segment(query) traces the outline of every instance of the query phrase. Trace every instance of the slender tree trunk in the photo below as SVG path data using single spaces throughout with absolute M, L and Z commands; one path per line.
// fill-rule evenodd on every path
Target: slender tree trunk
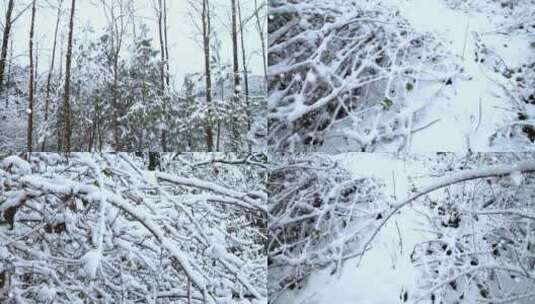
M 237 15 L 236 0 L 231 0 L 232 18 L 231 26 L 232 36 L 233 62 L 233 69 L 234 91 L 233 102 L 234 100 L 234 109 L 231 124 L 232 139 L 233 143 L 232 143 L 236 150 L 238 150 L 240 138 L 239 125 L 239 112 L 240 94 L 241 90 L 240 83 L 239 60 L 238 48 L 238 44 Z
M 218 120 L 217 125 L 217 134 L 216 147 L 216 151 L 219 152 L 220 152 L 221 148 L 220 146 L 221 130 L 221 122 L 222 121 Z M 225 82 L 223 81 L 221 81 L 221 87 L 220 85 L 221 93 L 221 100 L 224 100 L 224 92 Z M 221 70 L 221 65 L 220 68 Z
M 164 24 L 164 42 L 165 56 L 166 76 L 166 84 L 169 88 L 170 82 L 170 73 L 169 60 L 168 39 L 168 24 L 167 19 L 168 21 L 167 10 L 167 0 L 163 0 L 163 4 Z
M 124 33 L 124 18 L 125 16 L 123 11 L 125 2 L 117 0 L 110 1 L 109 5 L 108 7 L 105 0 L 102 0 L 103 4 L 109 8 L 109 17 L 111 36 L 111 46 L 113 58 L 112 59 L 113 80 L 112 93 L 112 129 L 114 140 L 115 151 L 120 151 L 122 148 L 122 144 L 119 129 L 119 118 L 120 114 L 119 103 L 119 86 L 119 58 L 122 45 L 122 41 Z M 119 7 L 119 15 L 116 17 L 115 7 L 114 3 L 118 3 Z
M 113 62 L 113 93 L 112 91 L 113 99 L 113 131 L 115 148 L 117 151 L 121 149 L 120 144 L 119 131 L 118 110 L 119 112 L 118 105 L 118 59 L 119 55 L 118 51 L 115 51 Z
M 33 48 L 34 30 L 35 24 L 36 4 L 36 0 L 33 0 L 32 5 L 32 10 L 30 30 L 29 45 L 30 74 L 29 83 L 29 103 L 27 111 L 28 116 L 27 139 L 27 152 L 31 153 L 33 148 L 32 145 L 33 137 L 32 139 L 33 131 L 33 121 L 34 99 L 34 67 Z
M 44 136 L 41 150 L 44 152 L 46 148 L 47 139 L 48 135 L 48 120 L 50 99 L 51 83 L 52 75 L 54 70 L 55 60 L 55 56 L 57 43 L 57 39 L 62 8 L 63 0 L 61 0 L 58 8 L 55 28 L 54 35 L 50 69 L 47 78 L 45 104 L 45 112 L 44 116 L 45 132 Z
M 160 71 L 161 90 L 161 94 L 162 98 L 166 99 L 165 92 L 165 87 L 169 85 L 169 81 L 168 68 L 166 69 L 167 59 L 167 45 L 166 47 L 167 39 L 167 23 L 166 25 L 167 18 L 165 14 L 166 12 L 166 0 L 158 0 L 158 23 L 159 37 L 161 58 Z M 167 152 L 167 130 L 162 128 L 161 133 L 161 146 L 163 152 Z M 163 117 L 166 117 L 165 112 Z M 167 70 L 167 76 L 166 74 L 166 70 Z M 163 101 L 166 103 L 166 100 Z
M 8 65 L 7 81 L 6 83 L 8 87 L 11 81 L 11 75 L 13 56 L 13 40 L 10 40 L 10 53 Z M 5 90 L 5 99 L 6 109 L 7 109 L 9 102 L 9 96 L 10 98 L 9 92 L 9 88 Z
M 209 107 L 208 114 L 205 121 L 205 133 L 207 148 L 207 152 L 212 152 L 214 144 L 213 141 L 213 134 L 211 121 L 212 117 L 211 109 L 212 97 L 211 67 L 210 64 L 210 31 L 211 33 L 210 24 L 210 17 L 209 0 L 203 0 L 202 18 L 203 34 L 203 41 L 205 61 L 206 97 L 207 105 Z
M 72 53 L 72 45 L 74 30 L 74 24 L 75 4 L 76 0 L 72 0 L 69 27 L 69 33 L 66 60 L 65 83 L 63 103 L 63 117 L 64 121 L 63 136 L 62 145 L 63 143 L 63 150 L 65 153 L 69 153 L 71 149 L 71 122 L 70 95 L 70 79 L 71 75 Z
M 244 38 L 244 32 L 243 28 L 244 28 L 242 16 L 241 11 L 241 1 L 237 0 L 239 20 L 240 20 L 240 35 L 242 55 L 243 74 L 244 80 L 244 89 L 245 89 L 244 93 L 246 106 L 247 126 L 247 131 L 251 131 L 251 113 L 249 97 L 249 90 L 248 73 L 246 53 Z
M 34 62 L 35 60 L 34 69 L 34 92 L 37 92 L 38 82 L 39 74 L 38 76 L 39 66 L 39 43 L 37 42 L 36 41 L 34 51 L 35 49 Z
M 14 6 L 14 0 L 9 0 L 8 7 L 5 20 L 1 52 L 0 57 L 0 94 L 3 90 L 3 85 L 4 73 L 7 55 L 7 50 L 9 41 L 9 37 L 11 29 L 11 18 Z
M 266 83 L 267 83 L 268 79 L 267 65 L 266 52 L 266 43 L 264 33 L 264 26 L 262 26 L 263 19 L 260 18 L 260 14 L 259 13 L 260 7 L 258 7 L 258 5 L 257 0 L 254 0 L 255 8 L 255 15 L 257 26 L 257 30 L 259 34 L 261 42 L 262 54 L 263 63 L 264 75 Z
M 165 50 L 164 46 L 163 19 L 163 5 L 162 0 L 158 0 L 158 14 L 157 12 L 158 22 L 159 39 L 160 47 L 160 55 L 161 59 L 160 68 L 160 74 L 161 88 L 163 94 L 165 83 Z

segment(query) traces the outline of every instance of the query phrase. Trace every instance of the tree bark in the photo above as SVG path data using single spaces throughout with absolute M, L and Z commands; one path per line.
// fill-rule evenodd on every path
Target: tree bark
M 7 55 L 7 50 L 9 41 L 9 37 L 11 29 L 11 18 L 14 6 L 14 0 L 9 0 L 8 7 L 6 15 L 3 35 L 2 46 L 0 58 L 0 94 L 3 90 L 3 83 L 5 67 Z
M 10 40 L 10 53 L 8 65 L 7 80 L 6 85 L 7 83 L 8 87 L 11 81 L 11 73 L 13 62 L 13 52 L 14 54 L 13 45 L 13 40 Z M 5 101 L 6 109 L 7 109 L 9 102 L 9 98 L 10 96 L 8 92 L 10 90 L 5 90 Z
M 160 154 L 156 152 L 149 152 L 149 161 L 148 170 L 151 171 L 156 171 L 160 166 Z
M 205 68 L 206 90 L 206 101 L 209 108 L 207 115 L 208 117 L 205 118 L 205 133 L 207 148 L 207 152 L 212 152 L 214 144 L 213 141 L 213 132 L 211 124 L 211 114 L 212 114 L 210 109 L 212 101 L 212 88 L 211 77 L 210 54 L 210 19 L 209 0 L 203 0 L 202 17 L 203 37 L 203 41 L 205 61 Z
M 160 68 L 160 74 L 161 88 L 163 94 L 165 83 L 165 52 L 164 43 L 163 22 L 163 5 L 162 0 L 158 0 L 158 14 L 157 12 L 158 22 L 159 39 L 160 47 L 160 55 L 161 59 Z
M 260 7 L 258 7 L 258 5 L 257 0 L 254 0 L 255 8 L 255 14 L 256 20 L 257 30 L 259 34 L 261 42 L 262 53 L 264 76 L 267 84 L 268 78 L 266 54 L 266 43 L 264 33 L 264 29 L 262 25 L 262 20 L 259 13 Z
M 33 49 L 33 45 L 35 22 L 36 4 L 36 0 L 33 0 L 32 5 L 32 10 L 30 30 L 29 45 L 29 55 L 30 67 L 29 90 L 29 103 L 27 111 L 28 116 L 27 133 L 27 152 L 31 153 L 33 148 L 32 145 L 33 137 L 32 139 L 33 131 L 33 119 L 34 97 L 34 66 Z
M 163 4 L 164 24 L 164 42 L 165 56 L 166 76 L 166 83 L 168 87 L 170 84 L 170 73 L 169 60 L 168 39 L 168 24 L 167 19 L 168 21 L 167 10 L 167 0 L 163 0 Z
M 161 95 L 165 100 L 165 87 L 169 85 L 169 81 L 168 68 L 166 68 L 168 55 L 167 55 L 167 23 L 166 25 L 167 17 L 165 16 L 166 10 L 166 0 L 158 0 L 158 25 L 159 35 L 161 62 L 160 67 Z M 161 133 L 161 146 L 163 152 L 167 152 L 167 130 L 162 128 Z M 165 118 L 165 112 L 164 115 Z
M 236 0 L 231 0 L 232 19 L 231 24 L 232 37 L 233 59 L 233 69 L 234 91 L 233 102 L 234 100 L 234 114 L 232 118 L 231 124 L 231 128 L 233 145 L 237 150 L 239 146 L 239 129 L 238 125 L 239 119 L 239 115 L 235 115 L 238 113 L 240 98 L 239 96 L 241 91 L 240 86 L 239 58 L 238 49 L 238 42 L 237 17 Z
M 243 74 L 244 80 L 244 89 L 245 89 L 244 93 L 246 106 L 247 126 L 247 131 L 251 131 L 251 112 L 249 98 L 249 91 L 248 72 L 246 56 L 246 52 L 244 38 L 244 32 L 243 28 L 244 28 L 241 11 L 241 4 L 238 0 L 238 14 L 240 22 L 240 35 L 242 55 Z
M 45 113 L 44 117 L 45 131 L 41 151 L 45 152 L 47 140 L 48 132 L 48 119 L 50 99 L 51 83 L 52 75 L 54 70 L 55 60 L 55 56 L 57 43 L 57 39 L 62 8 L 63 0 L 61 0 L 58 7 L 57 16 L 54 34 L 51 63 L 49 71 L 47 78 L 46 90 L 45 105 Z
M 70 79 L 71 75 L 72 55 L 72 45 L 74 30 L 74 24 L 75 4 L 76 0 L 72 0 L 69 27 L 69 33 L 66 60 L 65 85 L 63 103 L 63 116 L 64 122 L 63 135 L 63 139 L 62 143 L 64 152 L 68 154 L 71 150 L 71 118 L 70 99 L 69 101 L 70 93 Z

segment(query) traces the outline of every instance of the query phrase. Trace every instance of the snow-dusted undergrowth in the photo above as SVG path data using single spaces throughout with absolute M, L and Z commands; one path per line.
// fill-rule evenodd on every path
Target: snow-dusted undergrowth
M 271 0 L 269 31 L 269 49 L 270 77 L 268 95 L 268 106 L 270 113 L 270 144 L 276 149 L 304 149 L 322 145 L 326 138 L 338 137 L 351 143 L 355 150 L 372 151 L 379 145 L 394 142 L 399 150 L 406 145 L 412 132 L 423 126 L 413 123 L 413 115 L 430 101 L 413 100 L 407 97 L 418 85 L 419 80 L 437 80 L 451 85 L 451 78 L 458 70 L 447 49 L 431 33 L 415 31 L 410 24 L 394 9 L 373 2 L 319 1 L 306 0 L 294 1 L 283 1 Z
M 269 42 L 270 77 L 268 90 L 269 143 L 273 150 L 352 151 L 448 151 L 452 152 L 479 151 L 483 152 L 533 150 L 535 141 L 534 117 L 535 113 L 535 43 L 535 6 L 532 0 L 514 1 L 411 0 L 345 1 L 299 0 L 292 1 L 272 0 L 270 13 Z
M 425 207 L 426 227 L 435 237 L 416 246 L 411 255 L 411 260 L 422 273 L 421 290 L 412 300 L 424 303 L 434 301 L 448 303 L 473 303 L 477 302 L 500 303 L 532 303 L 534 294 L 530 288 L 534 284 L 533 274 L 535 270 L 535 249 L 533 245 L 533 234 L 535 182 L 534 176 L 535 164 L 531 155 L 493 154 L 481 154 L 463 158 L 452 155 L 442 155 L 428 160 L 433 175 L 446 175 L 430 185 L 447 185 L 443 189 L 425 196 L 420 201 Z M 426 191 L 423 187 L 417 191 Z
M 268 205 L 269 211 L 269 231 L 268 256 L 269 274 L 268 285 L 270 301 L 276 301 L 279 296 L 288 289 L 294 289 L 300 287 L 310 274 L 327 267 L 333 275 L 340 270 L 344 261 L 355 256 L 355 245 L 362 237 L 362 232 L 381 217 L 380 213 L 382 193 L 380 184 L 370 178 L 352 178 L 347 171 L 325 157 L 301 155 L 291 156 L 287 155 L 273 160 L 275 167 L 271 169 L 268 184 L 270 196 Z
M 35 153 L 27 160 L 14 156 L 3 158 L 0 169 L 0 303 L 263 303 L 266 297 L 265 232 L 265 207 L 266 195 L 261 182 L 263 177 L 261 160 L 254 161 L 254 157 L 240 160 L 230 154 L 215 161 L 213 156 L 201 154 L 161 155 L 161 165 L 166 172 L 144 170 L 143 157 L 130 154 L 103 154 L 73 153 L 68 158 L 55 154 Z
M 306 278 L 282 292 L 280 298 L 273 298 L 273 303 L 298 303 L 317 304 L 332 301 L 339 303 L 454 303 L 532 303 L 535 296 L 532 290 L 535 274 L 535 204 L 535 162 L 532 154 L 477 154 L 466 156 L 443 154 L 404 158 L 388 155 L 374 157 L 363 155 L 347 154 L 331 157 L 334 161 L 329 167 L 348 166 L 353 178 L 382 176 L 387 186 L 371 196 L 371 201 L 365 196 L 353 196 L 352 206 L 379 206 L 366 209 L 370 214 L 349 223 L 343 232 L 358 238 L 348 247 L 357 252 L 338 269 L 324 266 L 306 273 Z M 345 184 L 351 177 L 336 180 L 336 174 L 329 175 L 326 170 L 319 170 L 326 173 L 322 180 L 334 182 L 314 187 L 327 198 L 329 190 Z M 310 259 L 329 258 L 327 253 L 316 250 Z M 385 198 L 392 190 L 398 198 L 385 205 Z M 336 240 L 322 244 L 326 248 L 335 248 L 340 244 Z M 317 235 L 332 231 L 328 227 L 318 230 Z M 279 232 L 276 238 L 286 240 L 285 235 Z M 308 193 L 304 186 L 300 198 Z M 382 217 L 372 219 L 371 215 L 378 215 Z M 318 168 L 307 163 L 307 167 Z

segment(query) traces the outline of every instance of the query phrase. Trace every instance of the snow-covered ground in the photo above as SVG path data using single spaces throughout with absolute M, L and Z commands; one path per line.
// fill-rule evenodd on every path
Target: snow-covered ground
M 535 186 L 533 175 L 535 164 L 532 154 L 484 153 L 470 155 L 444 153 L 409 156 L 387 153 L 346 153 L 323 156 L 334 160 L 338 166 L 348 170 L 354 179 L 368 178 L 380 182 L 386 199 L 376 195 L 374 200 L 385 208 L 376 216 L 373 209 L 370 217 L 377 222 L 361 230 L 357 242 L 347 243 L 348 251 L 360 253 L 366 248 L 363 256 L 353 255 L 333 271 L 333 267 L 327 267 L 304 274 L 302 282 L 284 290 L 272 303 L 277 304 L 318 304 L 329 303 L 352 304 L 422 303 L 426 304 L 449 303 L 504 303 L 527 304 L 535 297 L 528 286 L 532 286 L 535 262 L 532 234 L 533 228 L 533 201 Z M 371 206 L 366 195 L 352 201 L 354 206 Z M 361 227 L 364 220 L 357 220 L 348 225 L 347 233 L 351 235 L 354 227 Z M 329 187 L 319 187 L 325 192 Z M 328 204 L 337 204 L 330 199 Z
M 289 149 L 328 152 L 396 152 L 400 151 L 421 153 L 438 151 L 463 152 L 527 151 L 535 149 L 534 107 L 535 101 L 533 64 L 535 60 L 535 10 L 531 1 L 390 0 L 378 0 L 332 8 L 324 1 L 305 0 L 300 4 L 274 6 L 275 23 L 269 37 L 273 39 L 270 52 L 274 60 L 272 67 L 272 81 L 269 94 L 272 123 L 271 145 L 277 150 L 287 145 Z M 332 27 L 350 37 L 372 37 L 356 49 L 337 35 L 329 35 Z M 295 23 L 284 21 L 284 11 L 303 11 Z M 323 14 L 326 18 L 321 29 L 314 22 L 314 14 Z M 283 38 L 286 31 L 298 35 L 296 39 Z M 353 32 L 345 33 L 347 23 L 354 27 Z M 307 69 L 314 77 L 304 76 L 302 69 Z M 349 58 L 356 58 L 352 70 Z M 310 54 L 308 47 L 319 50 Z
M 418 281 L 419 272 L 411 261 L 410 257 L 415 245 L 429 239 L 427 234 L 422 231 L 422 223 L 425 219 L 418 213 L 418 209 L 408 208 L 402 210 L 380 233 L 373 246 L 366 254 L 362 260 L 356 259 L 348 260 L 339 274 L 332 276 L 328 268 L 311 275 L 303 289 L 295 289 L 286 293 L 278 299 L 276 303 L 309 304 L 337 303 L 344 304 L 364 303 L 373 304 L 398 303 L 405 291 L 414 290 Z M 410 187 L 409 174 L 419 168 L 422 164 L 399 158 L 391 154 L 348 153 L 333 156 L 356 177 L 363 176 L 376 178 L 385 183 L 385 192 L 393 199 L 405 197 L 409 192 Z
M 459 59 L 461 73 L 452 76 L 452 86 L 441 83 L 420 83 L 410 96 L 416 100 L 429 100 L 429 106 L 419 114 L 419 120 L 437 122 L 424 130 L 414 133 L 409 150 L 417 152 L 440 151 L 464 152 L 469 150 L 476 151 L 516 150 L 511 147 L 489 147 L 489 140 L 492 135 L 505 121 L 507 116 L 511 111 L 511 101 L 497 82 L 501 81 L 498 74 L 490 70 L 479 51 L 477 44 L 482 42 L 500 57 L 505 59 L 508 65 L 517 66 L 525 62 L 531 52 L 529 45 L 530 41 L 524 36 L 505 35 L 492 32 L 508 22 L 506 14 L 496 6 L 496 10 L 454 9 L 448 6 L 444 0 L 385 0 L 385 2 L 399 9 L 400 15 L 407 19 L 416 30 L 432 32 L 447 45 L 450 51 Z

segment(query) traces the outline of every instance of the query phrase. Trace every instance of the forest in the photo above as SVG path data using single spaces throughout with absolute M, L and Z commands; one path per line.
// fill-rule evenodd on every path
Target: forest
M 266 2 L 262 1 L 212 0 L 5 0 L 0 5 L 2 43 L 0 57 L 0 149 L 14 152 L 125 151 L 250 151 L 262 148 L 267 127 L 265 99 L 266 60 L 265 55 Z
M 265 156 L 260 154 L 156 153 L 72 153 L 68 156 L 52 153 L 38 153 L 4 156 L 0 160 L 0 282 L 0 303 L 7 303 L 203 303 L 231 304 L 240 303 L 265 303 L 267 296 L 266 285 L 267 275 L 265 250 L 266 228 Z

